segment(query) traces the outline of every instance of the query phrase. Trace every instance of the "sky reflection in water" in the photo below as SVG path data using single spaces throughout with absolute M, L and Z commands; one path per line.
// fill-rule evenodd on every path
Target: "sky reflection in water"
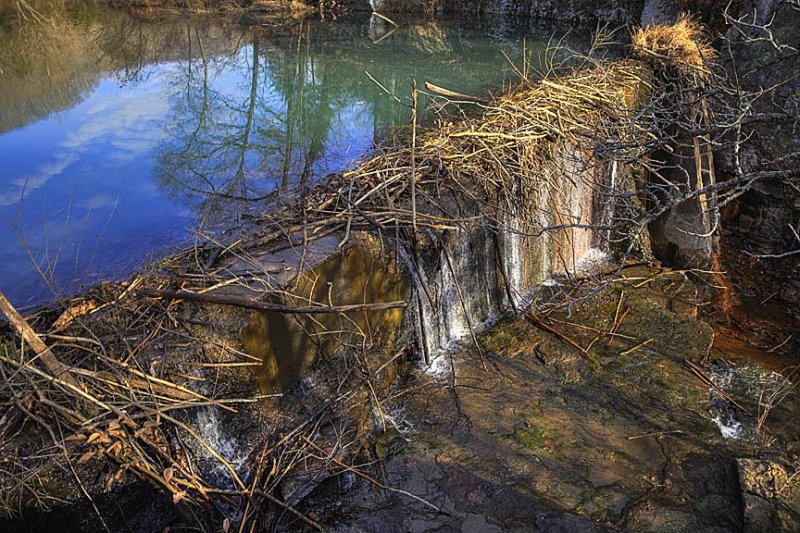
M 33 267 L 33 260 L 53 279 L 57 293 L 65 295 L 101 279 L 124 277 L 149 256 L 163 255 L 213 221 L 218 213 L 240 209 L 277 190 L 281 194 L 309 185 L 315 177 L 340 170 L 367 151 L 391 126 L 406 123 L 410 113 L 365 76 L 367 70 L 389 90 L 407 96 L 411 77 L 468 93 L 496 90 L 511 78 L 507 57 L 521 61 L 524 30 L 468 29 L 456 24 L 427 24 L 403 28 L 386 37 L 387 29 L 364 22 L 331 24 L 305 23 L 277 34 L 263 29 L 188 17 L 154 23 L 119 13 L 98 13 L 90 22 L 60 18 L 52 35 L 37 33 L 38 50 L 33 54 L 21 28 L 6 24 L 0 31 L 0 46 L 13 51 L 0 56 L 0 241 L 4 253 L 0 268 L 0 288 L 17 306 L 29 306 L 53 298 L 50 290 Z

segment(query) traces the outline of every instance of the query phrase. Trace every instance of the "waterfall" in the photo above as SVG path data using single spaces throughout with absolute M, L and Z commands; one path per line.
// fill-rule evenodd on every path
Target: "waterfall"
M 438 251 L 434 260 L 420 268 L 419 281 L 414 287 L 414 299 L 418 313 L 416 332 L 422 349 L 428 356 L 427 371 L 433 374 L 448 372 L 449 365 L 443 355 L 452 344 L 484 329 L 512 306 L 508 296 L 510 291 L 515 306 L 523 302 L 526 289 L 522 251 L 523 238 L 517 229 L 496 231 L 487 224 L 471 230 L 460 229 L 438 237 Z M 496 257 L 499 251 L 502 257 Z
M 598 190 L 612 190 L 620 183 L 619 167 L 616 161 L 600 170 L 586 166 L 581 152 L 567 147 L 558 164 L 544 173 L 539 180 L 540 185 L 525 192 L 528 205 L 507 207 L 500 226 L 488 218 L 472 227 L 442 233 L 430 232 L 427 241 L 434 250 L 418 269 L 414 291 L 416 330 L 428 372 L 436 373 L 446 372 L 449 366 L 442 355 L 451 344 L 481 330 L 511 309 L 524 309 L 536 288 L 554 276 L 565 275 L 584 277 L 606 269 L 612 258 L 607 252 L 608 237 L 591 228 L 592 224 L 608 224 L 614 215 L 615 204 Z
M 225 431 L 223 421 L 219 419 L 217 407 L 201 407 L 196 414 L 196 429 L 199 435 L 203 438 L 204 442 L 229 463 L 239 477 L 245 475 L 244 466 L 248 457 L 252 450 L 252 443 L 243 444 L 238 435 Z M 196 443 L 191 439 L 186 439 L 195 449 L 195 453 L 210 466 L 209 474 L 214 478 L 215 482 L 232 489 L 236 488 L 231 472 L 203 446 Z
M 520 233 L 520 226 L 516 217 L 512 215 L 507 215 L 506 228 L 502 230 L 502 247 L 503 255 L 502 259 L 505 277 L 509 287 L 510 297 L 513 301 L 507 301 L 506 304 L 513 307 L 518 306 L 521 302 L 521 296 L 524 290 L 524 268 L 521 256 L 521 252 L 523 236 Z

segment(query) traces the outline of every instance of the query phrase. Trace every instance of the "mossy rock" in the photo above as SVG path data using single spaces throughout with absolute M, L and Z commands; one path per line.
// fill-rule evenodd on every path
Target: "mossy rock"
M 539 340 L 531 334 L 531 324 L 522 317 L 516 316 L 503 320 L 480 335 L 478 339 L 485 350 L 498 356 L 512 358 L 522 353 L 531 353 Z

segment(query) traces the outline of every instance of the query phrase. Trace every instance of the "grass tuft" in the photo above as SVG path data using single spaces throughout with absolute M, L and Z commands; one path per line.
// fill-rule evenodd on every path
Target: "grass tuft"
M 647 26 L 636 30 L 632 37 L 634 52 L 658 71 L 671 71 L 678 75 L 696 75 L 704 78 L 710 75 L 708 65 L 716 59 L 717 55 L 707 38 L 704 27 L 689 15 L 683 13 L 675 24 L 671 25 L 660 24 Z

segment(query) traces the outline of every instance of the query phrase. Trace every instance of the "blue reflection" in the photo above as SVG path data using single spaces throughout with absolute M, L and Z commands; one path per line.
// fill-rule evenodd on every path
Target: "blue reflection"
M 0 244 L 5 253 L 0 265 L 0 289 L 21 308 L 66 295 L 100 280 L 124 277 L 149 257 L 163 256 L 207 227 L 263 205 L 263 200 L 289 194 L 312 185 L 315 178 L 344 169 L 396 126 L 408 123 L 409 111 L 385 91 L 406 98 L 412 77 L 466 93 L 497 90 L 512 77 L 509 60 L 522 60 L 524 30 L 498 35 L 496 29 L 474 29 L 430 22 L 397 30 L 364 23 L 346 24 L 303 23 L 277 31 L 185 17 L 155 23 L 110 11 L 89 23 L 55 19 L 52 35 L 39 31 L 34 52 L 21 25 L 0 33 L 0 48 L 19 52 L 0 56 L 10 62 L 0 81 L 0 141 Z M 384 86 L 378 88 L 364 73 L 368 72 Z M 536 50 L 529 40 L 524 49 Z

